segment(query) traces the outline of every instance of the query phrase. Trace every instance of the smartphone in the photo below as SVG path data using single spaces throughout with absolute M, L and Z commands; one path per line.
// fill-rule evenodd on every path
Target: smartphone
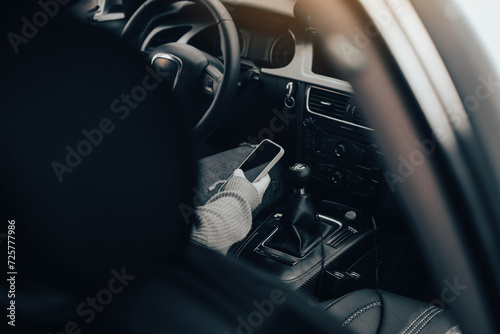
M 256 182 L 266 175 L 281 158 L 284 154 L 284 149 L 280 146 L 270 140 L 266 139 L 261 142 L 243 162 L 238 168 L 242 170 L 248 180 L 252 183 Z M 227 182 L 219 189 L 223 189 Z

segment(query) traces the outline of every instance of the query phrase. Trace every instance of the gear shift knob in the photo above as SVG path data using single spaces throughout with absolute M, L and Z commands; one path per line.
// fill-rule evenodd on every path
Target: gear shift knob
M 290 181 L 292 185 L 295 190 L 300 190 L 308 186 L 311 178 L 311 171 L 310 167 L 306 164 L 300 163 L 296 163 L 289 167 L 288 176 Z
M 305 193 L 305 188 L 309 183 L 311 176 L 311 170 L 308 165 L 301 163 L 296 163 L 289 168 L 288 174 L 289 180 L 294 188 L 294 192 L 289 198 L 280 221 L 280 227 L 277 231 L 266 244 L 269 247 L 299 258 L 303 257 L 319 243 L 320 235 L 319 225 L 317 221 L 317 216 L 312 197 Z

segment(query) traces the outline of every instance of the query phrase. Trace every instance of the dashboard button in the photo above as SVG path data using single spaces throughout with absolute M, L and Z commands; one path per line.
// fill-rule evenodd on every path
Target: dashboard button
M 314 120 L 310 117 L 306 117 L 308 118 L 304 119 L 303 124 L 304 127 L 310 127 L 314 126 Z
M 347 152 L 347 146 L 341 143 L 335 147 L 334 152 L 337 157 L 343 157 L 345 156 Z
M 344 178 L 343 174 L 341 172 L 337 171 L 332 174 L 331 179 L 333 183 L 338 184 L 342 182 Z

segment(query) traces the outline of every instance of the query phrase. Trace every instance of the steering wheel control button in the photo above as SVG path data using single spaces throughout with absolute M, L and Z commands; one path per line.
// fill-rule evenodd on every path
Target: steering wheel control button
M 214 92 L 215 85 L 215 81 L 210 75 L 206 75 L 203 80 L 202 86 L 204 91 L 210 94 L 213 94 Z
M 252 68 L 246 71 L 244 75 L 244 80 L 247 81 L 260 81 L 261 71 L 258 67 L 252 67 Z
M 355 221 L 357 217 L 357 216 L 355 212 L 351 210 L 352 211 L 347 211 L 344 216 L 344 219 L 347 221 Z

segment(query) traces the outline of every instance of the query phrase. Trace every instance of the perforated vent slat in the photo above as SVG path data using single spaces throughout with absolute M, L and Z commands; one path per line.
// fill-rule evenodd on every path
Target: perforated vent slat
M 310 111 L 322 115 L 359 125 L 364 127 L 368 127 L 368 123 L 366 121 L 355 97 L 333 91 L 321 89 L 316 87 L 311 87 L 309 93 L 307 103 Z

